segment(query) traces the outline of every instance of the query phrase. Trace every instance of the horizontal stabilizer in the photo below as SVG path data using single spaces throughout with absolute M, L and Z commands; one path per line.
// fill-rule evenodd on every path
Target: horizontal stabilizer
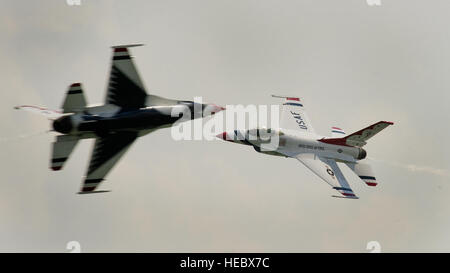
M 86 101 L 83 92 L 82 87 L 80 83 L 73 83 L 73 84 L 69 86 L 66 97 L 63 103 L 62 108 L 64 113 L 72 113 L 79 112 L 83 111 L 86 107 Z
M 393 122 L 381 121 L 376 123 L 354 133 L 344 137 L 338 138 L 325 138 L 319 139 L 319 141 L 330 144 L 348 146 L 361 147 L 368 143 L 366 141 L 390 125 L 393 125 Z
M 369 164 L 362 162 L 357 162 L 355 163 L 346 163 L 349 168 L 354 171 L 357 176 L 369 186 L 376 186 L 377 182 L 371 167 Z
M 62 136 L 57 136 L 56 140 L 53 144 L 53 148 L 51 161 L 50 164 L 50 168 L 55 171 L 61 170 L 63 166 L 69 157 L 74 148 L 78 142 L 79 138 L 75 136 L 67 135 L 60 135 Z

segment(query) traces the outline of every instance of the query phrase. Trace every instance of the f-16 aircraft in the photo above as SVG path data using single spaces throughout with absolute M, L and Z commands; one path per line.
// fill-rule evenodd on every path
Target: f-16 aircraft
M 95 190 L 104 179 L 107 174 L 130 147 L 133 142 L 138 138 L 159 129 L 169 127 L 177 121 L 186 120 L 186 114 L 191 119 L 217 113 L 225 108 L 212 104 L 202 104 L 192 101 L 174 100 L 148 94 L 132 60 L 128 48 L 142 45 L 136 45 L 128 45 L 114 46 L 108 85 L 104 104 L 99 106 L 87 106 L 81 83 L 75 83 L 70 86 L 62 106 L 62 111 L 56 111 L 40 107 L 23 105 L 14 108 L 22 109 L 38 113 L 52 120 L 53 130 L 61 134 L 57 136 L 53 146 L 52 156 L 50 164 L 51 169 L 55 171 L 61 170 L 79 140 L 90 138 L 96 138 L 88 170 L 81 189 L 80 193 L 106 192 Z
M 298 97 L 273 96 L 284 100 L 280 109 L 280 119 L 279 128 L 272 129 L 261 128 L 246 130 L 235 130 L 231 132 L 223 132 L 215 137 L 232 142 L 252 146 L 257 152 L 297 159 L 341 194 L 334 197 L 353 199 L 358 199 L 340 169 L 337 163 L 344 163 L 364 182 L 369 186 L 376 186 L 377 182 L 370 165 L 366 162 L 362 161 L 367 155 L 366 151 L 362 148 L 370 138 L 393 123 L 385 121 L 380 121 L 354 133 L 348 135 L 341 129 L 337 127 L 331 127 L 331 137 L 317 135 L 306 113 L 303 104 Z

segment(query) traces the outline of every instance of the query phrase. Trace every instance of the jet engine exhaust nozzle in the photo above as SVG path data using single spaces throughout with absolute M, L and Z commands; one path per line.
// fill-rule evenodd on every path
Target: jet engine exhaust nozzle
M 72 121 L 70 116 L 64 116 L 54 121 L 52 125 L 53 125 L 53 129 L 57 132 L 64 134 L 67 134 L 71 132 L 73 128 L 73 126 Z
M 359 152 L 357 159 L 359 160 L 363 160 L 362 159 L 366 158 L 367 154 L 367 153 L 362 147 L 361 149 L 360 147 Z

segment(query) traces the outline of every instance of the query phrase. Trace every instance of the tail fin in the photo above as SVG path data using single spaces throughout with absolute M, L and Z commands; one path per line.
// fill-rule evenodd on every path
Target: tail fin
M 80 112 L 84 110 L 86 106 L 86 101 L 83 92 L 82 87 L 80 83 L 75 83 L 71 85 L 70 85 L 65 99 L 63 103 L 62 108 L 64 113 L 69 113 Z
M 271 96 L 275 98 L 281 98 L 285 100 L 282 103 L 279 120 L 279 125 L 282 129 L 295 131 L 315 136 L 316 134 L 304 107 L 304 103 L 300 99 L 299 97 L 284 96 L 276 95 Z
M 60 170 L 61 170 L 64 164 L 69 157 L 74 148 L 78 142 L 79 138 L 75 136 L 67 135 L 60 135 L 62 136 L 57 136 L 56 140 L 53 143 L 53 147 L 52 156 L 50 164 L 50 168 L 55 171 Z
M 365 182 L 368 186 L 376 186 L 377 182 L 371 167 L 369 164 L 361 162 L 358 162 L 354 163 L 346 163 L 346 165 L 356 173 L 361 180 Z
M 390 125 L 393 125 L 393 122 L 380 121 L 363 129 L 344 137 L 340 138 L 323 138 L 318 141 L 326 143 L 337 145 L 352 146 L 361 147 L 368 143 L 366 141 Z

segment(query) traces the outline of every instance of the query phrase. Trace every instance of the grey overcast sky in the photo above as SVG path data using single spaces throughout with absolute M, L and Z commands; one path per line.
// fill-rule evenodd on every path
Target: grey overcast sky
M 0 74 L 2 89 L 0 146 L 0 252 L 66 252 L 67 241 L 79 241 L 83 252 L 196 252 L 200 251 L 253 252 L 366 252 L 367 241 L 379 241 L 383 252 L 450 251 L 450 159 L 449 155 L 450 79 L 450 2 L 446 0 L 382 0 L 382 6 L 372 7 L 363 0 L 284 0 L 233 0 L 97 1 L 81 0 L 81 6 L 70 6 L 63 0 L 28 1 L 2 0 L 0 11 Z M 61 172 L 50 172 L 48 164 L 53 133 L 43 133 L 50 128 L 49 122 L 39 116 L 13 110 L 14 105 L 31 104 L 57 108 L 61 105 L 67 86 L 73 82 L 83 82 L 88 103 L 101 103 L 104 98 L 112 44 L 143 43 L 147 46 L 131 50 L 149 93 L 185 100 L 201 95 L 205 101 L 221 104 L 274 104 L 269 95 L 274 93 L 293 94 L 302 97 L 316 131 L 328 136 L 331 126 L 338 126 L 351 133 L 379 120 L 388 120 L 396 123 L 372 139 L 366 147 L 379 183 L 377 188 L 366 187 L 346 167 L 342 169 L 360 200 L 332 199 L 333 190 L 296 160 L 262 155 L 247 147 L 218 141 L 173 141 L 167 128 L 139 139 L 111 172 L 101 187 L 113 191 L 107 194 L 77 195 L 89 158 L 93 140 L 82 140 Z

